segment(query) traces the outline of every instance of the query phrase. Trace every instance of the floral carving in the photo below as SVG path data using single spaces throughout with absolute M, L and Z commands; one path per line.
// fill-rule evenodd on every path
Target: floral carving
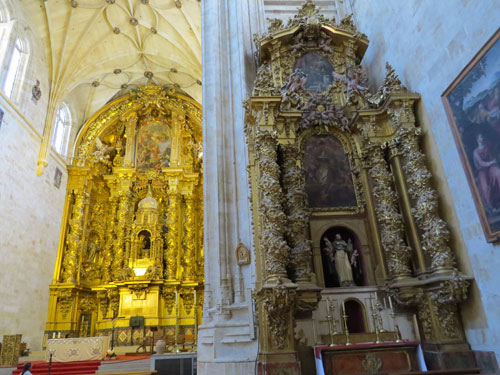
M 107 316 L 109 305 L 109 301 L 108 296 L 106 291 L 98 291 L 97 294 L 97 299 L 99 303 L 99 308 L 101 312 L 102 318 L 106 318 Z
M 373 146 L 368 154 L 371 167 L 369 172 L 373 180 L 373 194 L 375 198 L 376 204 L 375 210 L 380 227 L 382 244 L 386 255 L 389 271 L 395 277 L 402 277 L 411 275 L 410 265 L 411 249 L 404 243 L 404 232 L 403 219 L 398 209 L 398 197 L 393 185 L 393 177 L 384 158 L 383 151 L 380 146 Z
M 259 190 L 262 194 L 259 204 L 259 212 L 262 218 L 261 235 L 261 245 L 265 255 L 265 267 L 268 277 L 286 277 L 286 266 L 288 262 L 290 249 L 284 239 L 284 230 L 286 222 L 286 216 L 283 211 L 281 204 L 283 200 L 283 193 L 280 184 L 280 170 L 277 161 L 277 150 L 276 134 L 265 131 L 257 131 L 256 140 L 256 144 L 258 152 L 257 159 L 260 172 L 260 178 L 258 184 Z
M 298 167 L 297 162 L 300 157 L 299 151 L 296 146 L 291 144 L 281 146 L 283 158 L 283 183 L 285 194 L 285 199 L 284 204 L 287 215 L 287 229 L 286 233 L 291 249 L 291 253 L 290 262 L 297 281 L 310 281 L 312 272 L 312 255 L 311 242 L 308 237 L 310 213 L 307 202 L 307 195 L 305 191 L 305 180 L 304 171 Z
M 286 287 L 282 285 L 272 288 L 266 289 L 263 291 L 262 300 L 263 307 L 266 313 L 266 317 L 272 343 L 274 347 L 281 349 L 288 345 L 289 333 L 288 335 L 290 315 L 294 307 L 295 303 L 296 294 L 295 290 Z
M 171 314 L 176 302 L 176 292 L 174 288 L 164 287 L 162 290 L 162 295 L 165 300 L 165 305 L 167 309 L 167 310 Z
M 65 318 L 66 320 L 67 315 L 71 312 L 74 298 L 73 291 L 70 289 L 64 289 L 59 292 L 59 294 L 57 300 L 58 302 L 59 310 L 64 320 Z
M 81 299 L 79 304 L 79 308 L 81 312 L 86 313 L 90 313 L 96 310 L 97 308 L 97 302 L 95 297 L 93 296 L 87 295 Z
M 194 207 L 195 201 L 193 195 L 185 196 L 184 230 L 183 242 L 184 248 L 184 255 L 182 258 L 182 263 L 184 268 L 183 275 L 183 280 L 194 280 L 195 274 L 196 247 L 195 236 L 195 212 Z
M 183 306 L 185 311 L 187 315 L 191 314 L 192 308 L 193 310 L 194 300 L 194 293 L 192 289 L 186 289 L 182 291 L 181 292 L 181 297 L 183 301 Z
M 112 312 L 114 317 L 118 316 L 120 300 L 120 294 L 118 289 L 110 289 L 112 290 L 108 290 L 107 295 L 109 302 L 109 308 L 110 308 Z
M 438 210 L 438 197 L 437 193 L 431 186 L 431 180 L 432 176 L 426 165 L 425 156 L 420 150 L 418 144 L 418 132 L 410 130 L 404 130 L 400 127 L 399 132 L 401 142 L 401 146 L 404 163 L 403 168 L 406 176 L 408 188 L 408 193 L 414 203 L 412 210 L 412 214 L 415 218 L 420 231 L 422 248 L 429 256 L 431 260 L 431 268 L 453 267 L 454 263 L 454 257 L 448 245 L 450 234 L 446 223 L 439 217 Z
M 178 253 L 179 217 L 179 211 L 182 197 L 179 193 L 174 193 L 169 195 L 167 214 L 167 225 L 168 229 L 167 238 L 167 250 L 165 253 L 165 261 L 166 265 L 165 274 L 165 279 L 175 279 L 177 272 L 177 259 L 176 254 Z
M 67 246 L 63 261 L 62 281 L 66 283 L 74 283 L 76 280 L 76 273 L 78 266 L 78 256 L 81 250 L 82 242 L 81 240 L 84 216 L 85 206 L 88 202 L 88 194 L 85 192 L 77 192 L 75 195 L 75 201 L 73 207 L 72 215 L 69 221 L 69 232 L 66 241 Z

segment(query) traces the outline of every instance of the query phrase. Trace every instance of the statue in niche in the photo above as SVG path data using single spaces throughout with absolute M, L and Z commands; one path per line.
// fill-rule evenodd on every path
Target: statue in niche
M 141 232 L 139 235 L 139 241 L 138 258 L 142 259 L 145 258 L 149 258 L 150 256 L 150 246 L 151 248 L 150 234 L 147 232 Z
M 331 273 L 335 268 L 339 283 L 341 287 L 348 286 L 352 286 L 357 285 L 354 283 L 353 272 L 351 262 L 352 259 L 357 259 L 352 257 L 353 253 L 354 253 L 351 239 L 349 237 L 348 242 L 343 240 L 340 234 L 335 234 L 335 239 L 332 243 L 328 238 L 323 239 L 326 247 L 324 251 L 327 256 L 329 262 L 329 266 Z

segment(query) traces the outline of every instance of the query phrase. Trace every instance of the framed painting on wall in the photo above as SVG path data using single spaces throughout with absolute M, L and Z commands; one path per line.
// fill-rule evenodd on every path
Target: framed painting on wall
M 500 40 L 500 28 L 458 76 L 442 96 L 452 130 L 468 180 L 487 240 L 491 242 L 500 240 Z

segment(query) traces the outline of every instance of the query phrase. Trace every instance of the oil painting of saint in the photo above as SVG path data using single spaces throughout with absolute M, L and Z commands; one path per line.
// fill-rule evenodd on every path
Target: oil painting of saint
M 496 241 L 500 236 L 500 68 L 500 32 L 498 32 L 486 45 L 464 70 L 443 95 L 443 99 L 450 121 L 452 129 L 461 157 L 486 236 L 489 241 Z
M 142 126 L 139 130 L 137 140 L 136 162 L 136 166 L 138 170 L 142 171 L 150 169 L 159 169 L 171 166 L 170 165 L 171 143 L 170 129 L 166 124 L 159 122 L 152 122 Z
M 357 206 L 356 196 L 348 158 L 340 141 L 333 136 L 328 135 L 320 136 L 312 136 L 306 140 L 303 148 L 304 152 L 303 164 L 306 177 L 306 190 L 308 197 L 309 206 L 312 208 L 329 208 L 352 207 Z
M 328 87 L 332 85 L 333 81 L 333 74 L 334 70 L 332 65 L 327 58 L 318 53 L 313 52 L 309 52 L 298 58 L 294 66 L 294 72 L 299 72 L 305 76 L 304 88 L 310 92 L 320 93 L 328 89 Z

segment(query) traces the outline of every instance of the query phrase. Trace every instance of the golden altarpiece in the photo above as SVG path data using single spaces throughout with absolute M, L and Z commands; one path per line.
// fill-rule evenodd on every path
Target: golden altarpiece
M 457 305 L 466 298 L 469 279 L 458 271 L 449 242 L 450 233 L 439 212 L 438 199 L 420 142 L 422 131 L 415 118 L 414 108 L 420 96 L 405 89 L 389 63 L 383 85 L 374 93 L 369 93 L 360 63 L 368 44 L 368 38 L 356 29 L 350 16 L 338 22 L 324 18 L 314 4 L 308 0 L 296 16 L 286 24 L 279 20 L 271 20 L 268 33 L 256 37 L 258 70 L 251 97 L 245 102 L 246 114 L 245 130 L 249 149 L 249 166 L 257 272 L 257 286 L 254 294 L 260 329 L 259 373 L 272 374 L 278 369 L 284 374 L 300 374 L 299 352 L 301 348 L 324 344 L 338 345 L 365 342 L 399 342 L 403 339 L 421 341 L 429 368 L 446 368 L 473 362 L 472 354 L 464 336 Z
M 193 100 L 160 86 L 148 85 L 132 91 L 108 104 L 84 125 L 77 138 L 72 165 L 68 167 L 68 186 L 57 261 L 53 282 L 50 287 L 50 302 L 45 337 L 83 337 L 115 334 L 115 345 L 139 344 L 153 331 L 175 343 L 195 343 L 197 326 L 200 322 L 204 280 L 203 266 L 202 135 L 200 108 Z

